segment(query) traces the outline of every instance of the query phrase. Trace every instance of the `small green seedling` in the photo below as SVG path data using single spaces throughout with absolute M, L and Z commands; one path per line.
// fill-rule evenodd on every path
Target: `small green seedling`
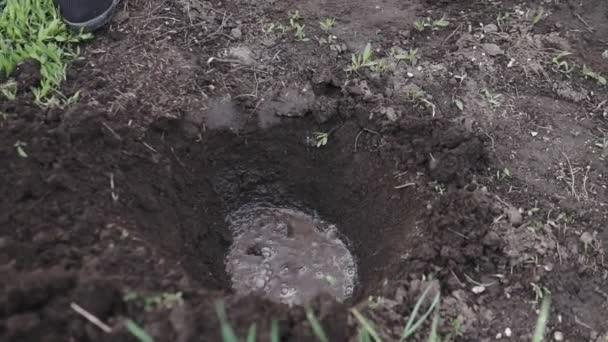
M 594 80 L 599 84 L 602 85 L 606 85 L 608 80 L 599 73 L 595 72 L 591 69 L 585 65 L 584 64 L 582 72 L 584 77 L 586 78 L 590 78 Z
M 462 100 L 456 98 L 455 100 L 454 98 L 454 103 L 456 106 L 460 111 L 464 111 L 464 104 Z
M 305 25 L 301 25 L 297 23 L 295 23 L 293 27 L 294 27 L 295 32 L 294 33 L 295 38 L 297 41 L 304 42 L 309 41 L 309 38 L 307 38 L 305 33 L 304 30 Z
M 401 61 L 405 61 L 413 66 L 416 65 L 418 59 L 417 55 L 418 53 L 418 49 L 414 49 L 410 48 L 409 51 L 398 51 L 401 49 L 393 48 L 391 50 L 391 55 L 400 62 Z
M 289 22 L 291 27 L 293 28 L 296 26 L 294 25 L 298 23 L 302 20 L 302 16 L 300 14 L 299 10 L 294 10 L 296 11 L 291 11 L 288 13 L 289 17 Z
M 417 19 L 414 23 L 414 27 L 417 31 L 421 32 L 425 30 L 427 28 L 429 28 L 433 30 L 439 30 L 445 28 L 449 26 L 449 21 L 445 20 L 445 16 L 441 18 L 436 20 L 433 20 L 429 17 L 421 19 Z
M 328 18 L 327 18 L 322 22 L 320 22 L 320 26 L 323 31 L 325 32 L 329 32 L 334 26 L 336 19 L 332 17 Z
M 411 89 L 406 94 L 407 99 L 417 105 L 421 106 L 431 111 L 432 117 L 435 117 L 436 111 L 436 105 L 430 101 L 431 97 L 425 92 L 423 90 Z
M 488 104 L 492 109 L 496 109 L 500 107 L 502 104 L 501 100 L 502 96 L 502 95 L 498 94 L 494 94 L 490 92 L 487 88 L 482 89 L 482 93 L 485 99 Z
M 323 146 L 327 145 L 329 137 L 329 133 L 321 132 L 313 132 L 313 136 L 315 143 L 315 147 L 319 148 Z
M 445 17 L 440 18 L 442 19 L 435 20 L 431 22 L 432 29 L 436 30 L 445 28 L 449 26 L 449 21 L 446 20 Z
M 284 34 L 288 32 L 289 28 L 286 26 L 280 23 L 271 23 L 262 29 L 264 33 L 268 34 L 273 33 L 277 33 Z
M 502 181 L 506 179 L 510 179 L 512 175 L 511 174 L 510 170 L 507 168 L 502 169 L 504 170 L 498 170 L 496 176 L 496 178 L 498 181 Z
M 543 8 L 542 7 L 538 9 L 536 13 L 532 18 L 531 22 L 532 26 L 534 26 L 538 24 L 544 17 L 545 13 Z
M 369 42 L 362 53 L 352 54 L 351 62 L 351 66 L 345 70 L 348 71 L 352 71 L 356 72 L 365 67 L 370 68 L 374 67 L 378 63 L 372 60 L 372 48 Z
M 424 31 L 426 27 L 426 20 L 424 19 L 419 19 L 415 21 L 414 24 L 415 29 L 420 32 Z
M 437 182 L 432 182 L 431 185 L 433 186 L 433 190 L 441 195 L 445 194 L 446 190 L 446 186 L 441 183 Z
M 370 68 L 372 71 L 380 73 L 384 73 L 388 67 L 388 66 L 385 60 L 381 59 L 382 60 L 377 60 L 374 66 L 373 64 Z
M 19 141 L 17 141 L 14 145 L 15 148 L 19 157 L 24 158 L 28 158 L 28 154 L 26 152 L 24 148 L 25 147 L 27 146 L 27 143 Z
M 555 70 L 565 74 L 567 74 L 571 73 L 574 68 L 566 61 L 562 59 L 573 54 L 567 51 L 562 51 L 557 55 L 552 58 L 552 63 L 554 66 Z

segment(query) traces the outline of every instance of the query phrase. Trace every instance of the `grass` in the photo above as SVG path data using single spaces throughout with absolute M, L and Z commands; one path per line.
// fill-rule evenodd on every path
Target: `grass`
M 76 57 L 78 53 L 77 44 L 93 37 L 90 33 L 70 31 L 63 22 L 52 0 L 6 0 L 0 2 L 0 74 L 5 77 L 9 76 L 19 63 L 27 59 L 33 59 L 39 61 L 41 68 L 41 82 L 33 91 L 37 104 L 48 104 L 48 100 L 56 95 L 61 84 L 65 80 L 67 64 Z M 2 95 L 6 96 L 6 92 L 2 91 Z
M 585 65 L 584 64 L 582 71 L 583 76 L 586 78 L 590 78 L 594 80 L 600 85 L 607 85 L 608 82 L 606 78 L 599 73 L 594 71 L 590 68 Z
M 328 18 L 327 18 L 322 22 L 320 22 L 320 26 L 323 31 L 325 32 L 329 32 L 334 26 L 336 19 L 332 17 Z
M 489 107 L 494 110 L 499 108 L 502 104 L 502 95 L 493 93 L 486 88 L 485 88 L 481 90 L 482 95 L 489 106 Z
M 313 137 L 315 145 L 315 147 L 319 148 L 323 146 L 327 145 L 330 133 L 322 132 L 313 132 Z
M 551 61 L 554 66 L 555 70 L 565 74 L 570 74 L 573 70 L 575 68 L 566 61 L 562 59 L 570 55 L 573 54 L 567 51 L 563 51 L 553 57 Z
M 454 337 L 463 337 L 462 322 L 458 319 L 452 322 L 450 332 L 442 338 L 439 329 L 441 323 L 440 310 L 440 295 L 438 291 L 423 314 L 421 310 L 429 295 L 432 285 L 429 285 L 418 299 L 414 306 L 403 330 L 399 342 L 409 341 L 420 333 L 421 327 L 428 319 L 432 315 L 427 341 L 432 342 L 451 341 Z M 254 322 L 249 328 L 244 340 L 238 338 L 228 319 L 223 301 L 217 301 L 216 306 L 216 313 L 220 322 L 222 342 L 257 342 L 257 326 Z M 369 320 L 356 308 L 351 308 L 351 313 L 359 325 L 358 342 L 383 342 L 381 336 L 373 323 Z M 551 299 L 551 294 L 548 290 L 543 289 L 540 311 L 532 338 L 532 342 L 543 342 L 549 318 Z M 312 331 L 318 342 L 331 342 L 311 307 L 305 307 L 306 317 L 311 326 Z M 124 322 L 127 329 L 139 342 L 154 342 L 154 339 L 133 320 L 129 319 Z M 270 326 L 270 342 L 279 342 L 280 338 L 278 322 L 272 319 Z
M 410 48 L 409 51 L 400 51 L 402 50 L 396 48 L 392 48 L 391 50 L 391 54 L 398 62 L 403 61 L 405 61 L 413 66 L 415 66 L 417 62 L 418 58 L 418 49 L 414 49 Z
M 439 18 L 441 19 L 434 20 L 429 17 L 425 18 L 419 19 L 414 22 L 414 27 L 417 31 L 422 32 L 428 28 L 432 30 L 440 30 L 445 28 L 449 26 L 449 21 L 445 19 L 445 17 Z
M 154 340 L 144 329 L 140 327 L 137 323 L 130 319 L 128 319 L 125 323 L 125 325 L 127 329 L 138 341 L 143 342 L 154 342 Z
M 378 63 L 373 60 L 372 51 L 372 47 L 370 43 L 368 43 L 362 52 L 356 54 L 352 54 L 351 61 L 351 66 L 346 69 L 346 71 L 350 71 L 357 72 L 363 68 L 371 68 L 375 67 Z

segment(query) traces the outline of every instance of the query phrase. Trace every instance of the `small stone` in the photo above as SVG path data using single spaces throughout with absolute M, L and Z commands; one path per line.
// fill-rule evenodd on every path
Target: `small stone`
M 558 331 L 555 331 L 553 335 L 554 340 L 557 341 L 563 341 L 564 337 L 562 332 Z
M 234 47 L 229 49 L 228 54 L 229 56 L 236 59 L 242 64 L 252 66 L 256 64 L 256 62 L 254 58 L 253 53 L 250 49 L 246 47 L 241 46 L 239 47 Z
M 236 39 L 240 39 L 242 37 L 242 33 L 241 29 L 237 27 L 231 30 L 231 35 Z
M 594 239 L 591 233 L 585 232 L 580 236 L 580 240 L 586 245 L 588 245 L 592 243 Z
M 502 334 L 500 333 L 499 332 L 496 336 L 496 338 L 497 340 L 502 338 Z
M 398 118 L 394 108 L 392 107 L 387 107 L 386 110 L 385 114 L 388 119 L 392 122 L 398 121 L 397 120 Z
M 498 45 L 490 43 L 487 43 L 482 46 L 485 52 L 489 55 L 494 57 L 495 56 L 502 55 L 505 53 L 504 52 Z
M 494 33 L 498 31 L 498 29 L 497 25 L 493 24 L 487 24 L 489 25 L 485 25 L 483 28 L 484 33 Z
M 486 288 L 483 286 L 476 286 L 472 288 L 472 292 L 476 294 L 480 294 L 484 292 Z
M 534 137 L 538 136 L 539 133 L 534 131 L 532 131 L 531 134 L 532 137 Z
M 505 331 L 505 336 L 507 337 L 511 337 L 512 333 L 511 329 L 510 328 L 506 328 Z
M 517 226 L 521 224 L 523 219 L 521 214 L 517 208 L 511 207 L 506 211 L 509 221 L 512 225 Z

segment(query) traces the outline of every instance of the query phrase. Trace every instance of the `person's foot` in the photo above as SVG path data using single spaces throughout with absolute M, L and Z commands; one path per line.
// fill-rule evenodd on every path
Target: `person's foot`
M 58 6 L 65 23 L 73 29 L 85 29 L 91 31 L 98 29 L 106 24 L 111 18 L 119 0 L 55 0 Z

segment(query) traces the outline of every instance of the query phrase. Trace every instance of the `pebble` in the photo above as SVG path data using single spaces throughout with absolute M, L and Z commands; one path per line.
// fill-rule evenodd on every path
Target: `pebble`
M 487 24 L 489 25 L 485 25 L 483 28 L 484 33 L 493 33 L 498 31 L 498 29 L 497 25 L 493 24 Z
M 482 46 L 485 52 L 489 55 L 494 57 L 495 56 L 502 55 L 505 53 L 504 52 L 497 44 L 487 43 Z
M 231 35 L 236 39 L 240 39 L 242 37 L 242 33 L 241 29 L 237 27 L 238 28 L 233 28 L 231 31 Z
M 507 211 L 506 213 L 508 217 L 509 221 L 512 225 L 517 226 L 521 224 L 523 219 L 521 214 L 518 209 L 514 207 L 510 207 Z
M 557 341 L 563 341 L 564 339 L 563 333 L 559 331 L 555 331 L 553 335 L 554 340 Z
M 592 243 L 594 239 L 591 233 L 585 232 L 580 237 L 581 242 L 582 242 L 587 245 L 591 244 Z
M 484 292 L 486 288 L 483 286 L 476 286 L 472 288 L 472 292 L 476 294 L 480 294 Z
M 511 337 L 512 333 L 511 329 L 510 328 L 506 328 L 505 331 L 505 336 L 507 337 Z

